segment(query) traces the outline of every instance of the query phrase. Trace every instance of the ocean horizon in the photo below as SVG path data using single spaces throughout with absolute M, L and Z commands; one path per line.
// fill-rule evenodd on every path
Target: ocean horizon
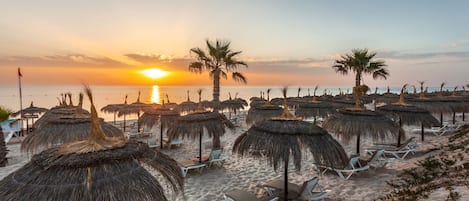
M 128 96 L 127 103 L 131 103 L 136 101 L 138 96 L 139 90 L 141 94 L 140 101 L 146 103 L 157 103 L 161 104 L 163 97 L 166 103 L 166 93 L 171 102 L 180 103 L 187 100 L 187 91 L 189 91 L 189 96 L 191 101 L 198 102 L 198 97 L 197 90 L 202 88 L 202 100 L 212 100 L 212 95 L 213 87 L 209 85 L 191 86 L 166 86 L 152 85 L 142 86 L 120 85 L 90 85 L 98 111 L 103 107 L 109 104 L 117 104 L 124 103 L 125 96 Z M 84 85 L 37 85 L 33 86 L 27 85 L 22 85 L 22 108 L 26 108 L 30 106 L 31 102 L 34 102 L 34 106 L 39 107 L 50 108 L 58 105 L 58 99 L 61 93 L 72 93 L 72 100 L 75 105 L 78 103 L 78 94 L 83 91 Z M 261 92 L 265 92 L 271 88 L 270 98 L 281 97 L 281 89 L 284 86 L 252 86 L 248 85 L 244 86 L 237 85 L 233 86 L 226 86 L 222 85 L 220 91 L 220 100 L 227 100 L 230 92 L 233 99 L 237 93 L 237 97 L 242 98 L 248 101 L 250 97 L 259 97 Z M 0 86 L 0 105 L 15 112 L 20 110 L 19 86 Z M 325 93 L 333 95 L 337 95 L 341 91 L 345 93 L 352 90 L 352 86 L 319 86 L 316 95 L 321 95 Z M 298 96 L 298 88 L 301 88 L 300 96 L 312 95 L 315 86 L 288 86 L 288 96 Z M 114 118 L 113 114 L 99 112 L 98 115 L 106 121 L 110 121 Z M 89 100 L 85 97 L 83 105 L 84 109 L 90 110 Z M 402 87 L 390 87 L 391 93 L 399 93 Z M 378 93 L 385 93 L 388 86 L 378 87 Z M 429 92 L 440 90 L 439 87 L 428 87 Z M 444 90 L 452 90 L 452 87 L 445 87 Z M 370 89 L 374 93 L 375 87 Z

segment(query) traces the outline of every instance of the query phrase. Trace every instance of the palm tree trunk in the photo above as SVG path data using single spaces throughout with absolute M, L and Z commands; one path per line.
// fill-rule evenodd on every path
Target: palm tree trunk
M 357 72 L 356 74 L 355 83 L 356 81 L 355 86 L 355 87 L 353 91 L 354 91 L 355 103 L 355 107 L 360 108 L 361 108 L 360 96 L 359 92 L 360 93 L 358 89 L 361 84 L 361 73 Z
M 213 110 L 214 112 L 218 112 L 219 110 L 220 101 L 219 103 L 220 90 L 220 70 L 216 70 L 214 73 L 213 86 Z
M 214 72 L 214 76 L 213 85 L 214 83 L 213 90 L 213 110 L 214 112 L 218 112 L 220 103 L 219 101 L 220 91 L 220 71 L 219 69 Z M 212 149 L 217 149 L 221 148 L 221 146 L 220 135 L 214 135 L 212 138 Z

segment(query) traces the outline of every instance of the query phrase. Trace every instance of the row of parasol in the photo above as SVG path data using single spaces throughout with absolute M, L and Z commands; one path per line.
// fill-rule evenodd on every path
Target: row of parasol
M 400 95 L 401 101 L 395 104 L 391 104 L 387 107 L 383 106 L 381 110 L 390 112 L 394 117 L 394 121 L 387 117 L 382 113 L 369 111 L 362 108 L 356 108 L 340 109 L 330 115 L 322 125 L 325 129 L 303 121 L 290 114 L 288 110 L 289 106 L 285 88 L 283 108 L 279 107 L 275 108 L 281 113 L 274 116 L 281 116 L 257 122 L 245 133 L 236 139 L 233 151 L 245 156 L 252 149 L 265 151 L 265 155 L 276 170 L 283 162 L 285 171 L 285 182 L 288 182 L 288 161 L 293 161 L 297 170 L 301 169 L 301 159 L 303 153 L 311 153 L 316 163 L 335 167 L 344 165 L 348 158 L 340 144 L 325 130 L 329 130 L 347 140 L 353 136 L 357 136 L 358 142 L 362 135 L 375 139 L 392 138 L 400 138 L 402 131 L 399 124 L 413 124 L 417 122 L 423 125 L 434 125 L 434 120 L 423 120 L 421 113 L 428 114 L 430 113 L 408 104 L 404 101 L 404 92 Z M 231 127 L 225 116 L 218 113 L 205 111 L 199 107 L 197 111 L 177 118 L 177 126 L 168 126 L 168 135 L 175 137 L 188 137 L 201 139 L 203 134 L 213 135 L 223 135 L 225 126 Z M 37 156 L 34 164 L 41 167 L 46 164 L 58 163 L 57 167 L 62 167 L 62 161 L 75 168 L 80 165 L 72 162 L 77 159 L 55 161 L 56 154 L 64 150 L 52 148 L 49 152 L 43 152 Z M 71 109 L 56 108 L 57 112 L 64 115 L 62 119 L 76 119 L 88 114 L 79 107 L 72 105 L 76 113 L 70 114 Z M 255 101 L 264 102 L 258 105 L 251 103 L 251 109 L 268 108 L 273 111 L 275 106 L 266 101 L 256 99 Z M 164 111 L 173 111 L 169 109 L 160 108 L 158 113 L 156 109 L 152 115 L 158 115 L 163 120 Z M 117 140 L 112 143 L 109 149 L 121 149 L 123 145 Z M 82 164 L 88 167 L 98 165 L 95 160 Z M 13 173 L 24 182 L 37 182 L 33 179 L 20 177 Z M 312 99 L 311 104 L 321 104 L 317 99 Z M 93 120 L 93 125 L 102 124 L 99 120 Z M 109 158 L 118 157 L 109 152 Z M 90 190 L 85 185 L 81 184 L 82 188 Z M 15 176 L 10 175 L 6 180 L 11 179 Z M 26 172 L 32 170 L 24 167 Z M 73 152 L 66 156 L 77 154 Z M 301 106 L 296 109 L 301 111 Z M 87 175 L 93 175 L 88 171 Z M 48 161 L 43 163 L 37 161 Z M 104 152 L 109 150 L 104 148 Z M 359 145 L 357 150 L 359 154 Z

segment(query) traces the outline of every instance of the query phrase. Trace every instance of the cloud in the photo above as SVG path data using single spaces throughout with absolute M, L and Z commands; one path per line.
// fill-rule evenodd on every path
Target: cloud
M 446 45 L 452 48 L 454 48 L 467 47 L 469 44 L 469 40 L 460 40 L 462 41 L 457 41 L 449 43 L 450 44 Z
M 446 58 L 461 59 L 465 59 L 469 56 L 469 52 L 465 51 L 457 52 L 453 51 L 445 52 L 436 52 L 416 53 L 403 53 L 396 51 L 383 51 L 385 52 L 381 52 L 377 55 L 381 58 L 385 58 L 398 59 L 405 60 L 426 59 Z
M 165 68 L 168 68 L 172 70 L 187 71 L 188 69 L 189 63 L 195 60 L 188 58 L 184 57 L 178 58 L 174 58 L 170 56 L 165 55 L 153 54 L 145 55 L 147 54 L 139 54 L 132 53 L 123 55 L 133 60 L 148 66 L 149 65 L 161 66 Z
M 12 56 L 0 58 L 0 66 L 27 66 L 34 67 L 36 66 L 41 67 L 45 66 L 50 67 L 95 67 L 114 68 L 118 68 L 129 67 L 129 65 L 106 57 L 92 57 L 81 54 L 69 54 L 67 55 L 57 55 L 37 57 L 23 56 Z

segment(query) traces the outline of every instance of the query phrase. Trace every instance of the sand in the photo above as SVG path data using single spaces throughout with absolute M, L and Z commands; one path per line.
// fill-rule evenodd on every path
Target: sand
M 239 189 L 247 191 L 253 194 L 263 194 L 261 185 L 270 180 L 283 177 L 283 168 L 276 172 L 266 161 L 250 157 L 241 158 L 232 154 L 231 150 L 235 139 L 248 128 L 244 123 L 239 123 L 237 128 L 228 132 L 222 137 L 223 155 L 227 159 L 222 167 L 205 168 L 201 173 L 191 171 L 185 179 L 185 185 L 184 196 L 169 196 L 171 200 L 203 201 L 208 200 L 223 200 L 223 193 L 230 190 Z M 289 182 L 299 184 L 315 176 L 320 176 L 319 185 L 331 194 L 324 200 L 373 200 L 394 190 L 385 182 L 397 178 L 397 175 L 405 169 L 415 167 L 416 162 L 436 152 L 427 152 L 432 148 L 440 146 L 448 141 L 448 136 L 441 136 L 426 135 L 425 142 L 420 142 L 420 135 L 408 133 L 408 137 L 415 136 L 421 144 L 417 149 L 417 153 L 409 156 L 404 160 L 395 160 L 384 168 L 381 167 L 358 173 L 347 180 L 342 179 L 334 173 L 322 175 L 312 168 L 312 160 L 308 159 L 303 160 L 303 166 L 301 172 L 296 172 L 291 165 L 289 175 Z M 20 153 L 20 143 L 6 145 L 10 151 L 7 156 L 10 163 L 5 167 L 0 168 L 0 180 L 29 161 L 28 155 Z M 163 149 L 162 151 L 177 160 L 190 159 L 198 154 L 198 140 L 184 139 L 184 145 L 171 149 Z M 448 195 L 448 190 L 442 189 L 432 192 L 430 200 L 444 200 Z M 211 139 L 204 137 L 203 142 L 203 153 L 210 153 Z M 348 154 L 353 154 L 355 149 L 355 142 L 353 138 L 349 145 L 343 144 Z M 462 195 L 468 195 L 468 187 L 463 186 L 454 188 Z M 362 150 L 372 145 L 371 141 L 362 138 Z M 153 128 L 154 133 L 158 133 L 159 128 Z M 238 119 L 243 122 L 244 115 Z M 362 156 L 367 157 L 363 151 Z

